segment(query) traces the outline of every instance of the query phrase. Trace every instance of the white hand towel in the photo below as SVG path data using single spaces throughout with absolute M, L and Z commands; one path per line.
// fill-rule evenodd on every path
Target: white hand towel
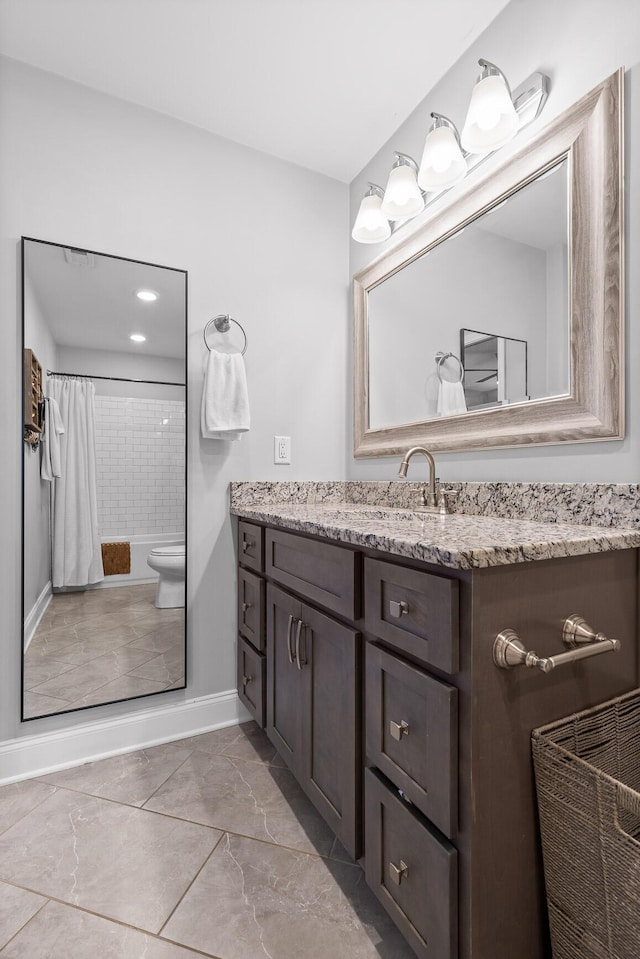
M 60 435 L 64 434 L 65 430 L 57 401 L 47 396 L 45 400 L 45 426 L 42 440 L 41 478 L 48 481 L 53 481 L 54 477 L 62 477 L 61 464 Z
M 467 409 L 463 385 L 461 381 L 452 382 L 447 380 L 440 381 L 437 404 L 437 413 L 441 416 L 446 416 L 461 413 L 466 413 Z
M 250 421 L 249 402 L 244 361 L 240 353 L 222 353 L 211 349 L 206 366 L 201 411 L 201 423 L 202 437 L 210 439 L 239 440 L 242 434 L 250 429 Z

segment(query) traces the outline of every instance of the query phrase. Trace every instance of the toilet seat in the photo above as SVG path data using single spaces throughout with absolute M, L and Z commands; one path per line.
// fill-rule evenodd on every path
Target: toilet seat
M 156 556 L 185 556 L 185 544 L 180 545 L 174 546 L 159 547 L 151 549 L 150 554 Z

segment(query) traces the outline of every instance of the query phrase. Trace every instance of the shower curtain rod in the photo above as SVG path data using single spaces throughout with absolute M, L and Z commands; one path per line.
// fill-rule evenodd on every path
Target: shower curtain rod
M 180 383 L 165 381 L 160 381 L 128 378 L 88 374 L 66 373 L 47 370 L 47 375 L 51 375 L 75 378 L 87 378 L 111 381 L 126 382 L 143 384 L 176 386 L 185 387 L 186 383 Z

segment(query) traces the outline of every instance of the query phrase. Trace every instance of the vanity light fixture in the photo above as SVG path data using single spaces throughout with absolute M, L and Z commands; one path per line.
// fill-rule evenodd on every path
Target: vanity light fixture
M 362 243 L 376 243 L 387 239 L 391 234 L 391 228 L 389 222 L 380 209 L 384 192 L 382 188 L 375 184 L 369 182 L 369 187 L 361 202 L 352 232 L 353 239 Z
M 454 123 L 441 114 L 432 112 L 430 117 L 434 120 L 427 135 L 417 180 L 422 191 L 438 191 L 451 187 L 463 179 L 467 171 L 467 165 L 461 149 L 458 131 Z
M 395 152 L 396 159 L 390 173 L 381 206 L 381 211 L 389 220 L 402 220 L 414 216 L 424 208 L 425 198 L 417 182 L 418 166 L 413 158 L 403 153 Z
M 144 302 L 153 302 L 158 299 L 158 295 L 155 291 L 148 289 L 141 289 L 136 291 L 136 297 Z
M 471 154 L 487 154 L 500 148 L 512 139 L 518 131 L 520 123 L 512 98 L 508 82 L 500 69 L 489 61 L 480 58 L 478 62 L 482 69 L 473 91 L 461 137 L 462 147 Z
M 397 229 L 438 199 L 443 192 L 460 182 L 469 171 L 481 163 L 493 152 L 508 142 L 520 130 L 532 122 L 541 112 L 549 93 L 549 77 L 538 72 L 531 75 L 511 93 L 507 80 L 498 67 L 486 60 L 480 58 L 481 74 L 474 88 L 463 132 L 459 135 L 455 124 L 445 116 L 432 112 L 433 122 L 427 134 L 420 169 L 409 155 L 395 152 L 396 160 L 389 176 L 386 191 L 371 183 L 360 206 L 352 234 L 354 241 L 365 243 L 383 242 Z
M 130 339 L 133 341 L 137 343 L 141 343 L 145 341 L 146 341 L 146 337 L 142 334 L 138 333 L 135 333 L 130 335 Z

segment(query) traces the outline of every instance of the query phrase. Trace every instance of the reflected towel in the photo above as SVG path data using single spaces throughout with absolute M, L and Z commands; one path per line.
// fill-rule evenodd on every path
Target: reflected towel
M 242 433 L 248 431 L 250 427 L 249 401 L 244 360 L 240 353 L 222 353 L 211 349 L 209 355 L 205 372 L 201 411 L 201 429 L 203 438 L 233 440 L 240 439 Z
M 61 452 L 60 437 L 65 431 L 57 401 L 50 397 L 45 397 L 45 406 L 44 431 L 42 440 L 41 478 L 48 481 L 53 481 L 54 477 L 61 477 Z
M 446 380 L 440 382 L 437 403 L 437 414 L 441 416 L 446 416 L 461 413 L 467 413 L 467 408 L 463 386 L 461 381 L 453 382 Z

